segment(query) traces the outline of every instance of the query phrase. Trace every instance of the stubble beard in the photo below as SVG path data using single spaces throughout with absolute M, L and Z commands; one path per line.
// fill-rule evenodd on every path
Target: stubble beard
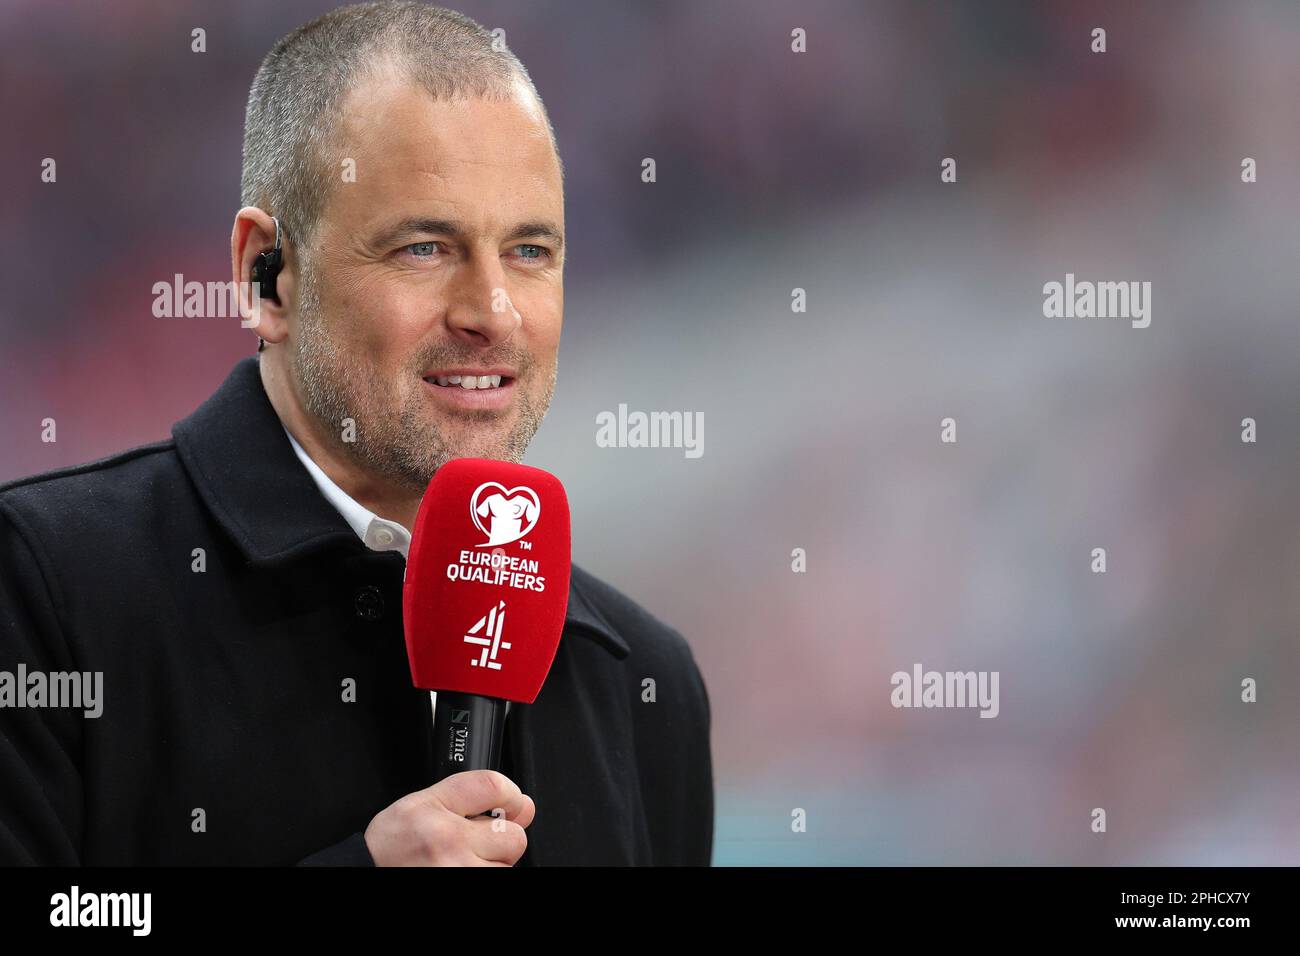
M 515 384 L 517 412 L 512 428 L 502 436 L 497 430 L 496 415 L 470 412 L 458 417 L 466 435 L 458 441 L 433 417 L 420 372 L 431 367 L 482 363 L 484 357 L 469 360 L 445 348 L 421 357 L 419 364 L 401 373 L 401 380 L 409 383 L 407 389 L 363 360 L 351 357 L 333 335 L 321 311 L 317 282 L 305 260 L 300 271 L 297 348 L 290 351 L 289 362 L 305 411 L 312 416 L 330 443 L 367 471 L 416 494 L 423 494 L 437 469 L 451 459 L 473 457 L 519 463 L 546 415 L 555 389 L 559 363 L 552 363 L 544 395 L 539 403 L 526 394 L 521 384 L 536 367 L 530 355 L 519 350 L 507 353 L 519 376 Z M 351 441 L 346 440 L 348 420 L 352 420 Z

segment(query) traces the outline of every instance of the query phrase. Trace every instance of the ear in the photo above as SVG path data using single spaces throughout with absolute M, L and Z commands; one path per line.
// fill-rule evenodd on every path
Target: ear
M 278 302 L 260 297 L 258 285 L 252 278 L 253 265 L 258 255 L 274 248 L 276 228 L 273 218 L 260 208 L 248 206 L 240 209 L 235 218 L 231 239 L 232 274 L 239 293 L 241 326 L 253 329 L 258 336 L 270 345 L 281 343 L 287 338 L 289 331 L 288 316 L 292 310 L 294 286 L 289 243 L 286 236 L 281 236 L 282 266 L 276 285 Z

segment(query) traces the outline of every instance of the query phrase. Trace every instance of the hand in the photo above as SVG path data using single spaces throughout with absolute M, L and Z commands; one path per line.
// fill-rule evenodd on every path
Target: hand
M 455 773 L 430 787 L 404 796 L 375 816 L 365 830 L 363 837 L 376 866 L 513 866 L 528 847 L 525 829 L 535 817 L 535 804 L 512 780 L 497 771 L 475 770 Z M 494 813 L 491 818 L 479 815 L 486 811 Z

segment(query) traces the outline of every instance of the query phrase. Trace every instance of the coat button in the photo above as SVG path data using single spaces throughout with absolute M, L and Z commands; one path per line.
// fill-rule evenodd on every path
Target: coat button
M 354 603 L 356 616 L 364 620 L 373 621 L 378 620 L 383 617 L 385 604 L 383 595 L 380 589 L 371 584 L 360 589 L 356 594 Z

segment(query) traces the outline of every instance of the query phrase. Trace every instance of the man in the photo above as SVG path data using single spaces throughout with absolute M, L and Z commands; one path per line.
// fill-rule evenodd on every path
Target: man
M 713 799 L 707 691 L 684 638 L 607 584 L 575 565 L 563 634 L 548 680 L 534 704 L 510 708 L 502 772 L 462 772 L 432 786 L 430 697 L 411 686 L 400 616 L 408 530 L 435 469 L 455 457 L 519 460 L 545 415 L 556 381 L 564 254 L 562 172 L 548 118 L 523 66 L 475 22 L 445 10 L 404 3 L 344 7 L 298 29 L 274 46 L 254 80 L 246 118 L 242 199 L 231 239 L 234 279 L 267 281 L 268 297 L 246 304 L 262 344 L 170 438 L 102 461 L 0 485 L 0 863 L 55 864 L 708 864 L 712 840 Z M 57 684 L 91 692 L 103 675 L 95 708 L 74 709 L 47 692 Z

